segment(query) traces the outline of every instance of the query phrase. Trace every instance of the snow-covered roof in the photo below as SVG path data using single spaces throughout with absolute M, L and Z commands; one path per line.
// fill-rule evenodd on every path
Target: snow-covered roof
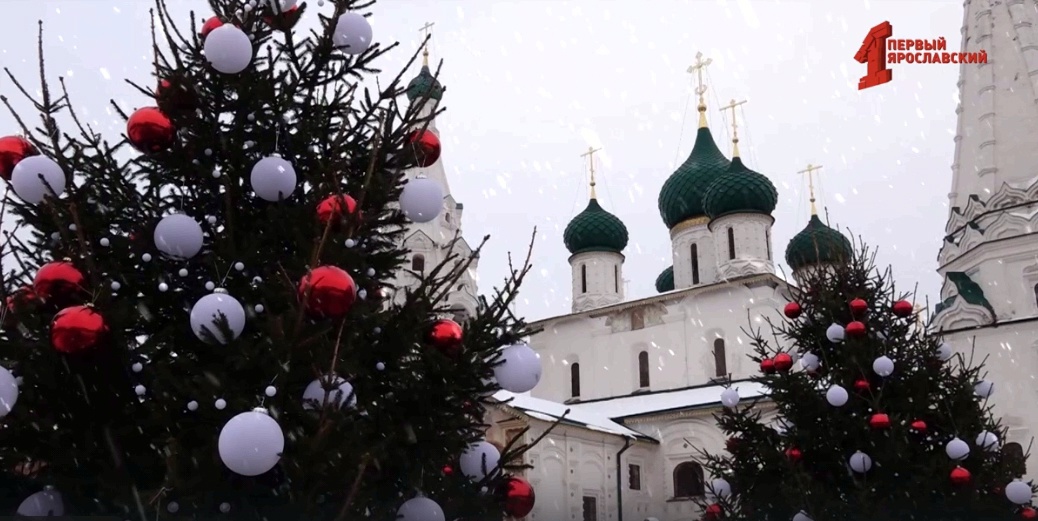
M 593 430 L 621 436 L 648 439 L 654 439 L 622 425 L 622 419 L 655 413 L 703 407 L 719 404 L 721 392 L 726 388 L 722 385 L 710 385 L 674 390 L 631 395 L 595 401 L 567 404 L 531 397 L 528 393 L 518 394 L 501 391 L 495 394 L 494 398 L 530 417 L 548 422 L 555 422 L 567 412 L 564 422 Z M 748 381 L 738 381 L 731 384 L 743 399 L 757 398 L 765 394 L 763 385 Z

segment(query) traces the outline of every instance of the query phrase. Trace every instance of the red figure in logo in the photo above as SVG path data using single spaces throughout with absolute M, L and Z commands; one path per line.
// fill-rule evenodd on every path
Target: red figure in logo
M 861 90 L 890 82 L 892 78 L 892 71 L 887 69 L 886 56 L 886 42 L 892 35 L 892 26 L 887 20 L 874 27 L 868 32 L 854 58 L 858 63 L 867 64 L 867 74 L 859 80 L 858 89 Z

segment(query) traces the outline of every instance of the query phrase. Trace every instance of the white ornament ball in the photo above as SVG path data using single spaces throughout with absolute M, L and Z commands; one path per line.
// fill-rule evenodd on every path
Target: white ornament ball
M 422 497 L 416 497 L 405 502 L 397 511 L 397 519 L 400 521 L 445 521 L 445 516 L 440 506 L 434 501 L 428 498 Z
M 792 521 L 812 521 L 814 520 L 805 513 L 806 512 L 800 511 L 800 512 L 793 516 Z
M 271 470 L 279 461 L 285 445 L 285 439 L 281 427 L 264 409 L 259 408 L 251 411 L 238 414 L 229 420 L 221 430 L 218 440 L 218 449 L 221 460 L 227 468 L 239 475 L 248 476 L 258 476 Z
M 992 382 L 984 380 L 981 380 L 975 384 L 974 389 L 975 394 L 982 398 L 989 398 L 993 393 L 994 387 Z
M 408 181 L 404 186 L 399 199 L 400 208 L 406 217 L 412 221 L 418 223 L 428 222 L 436 218 L 442 210 L 444 194 L 443 189 L 437 181 L 423 176 L 419 176 Z
M 845 388 L 838 385 L 833 385 L 826 391 L 826 399 L 829 404 L 835 407 L 840 407 L 846 404 L 849 398 L 849 395 Z
M 156 248 L 166 255 L 178 259 L 188 259 L 193 257 L 201 251 L 204 239 L 203 231 L 199 223 L 189 216 L 182 214 L 174 214 L 165 217 L 159 221 L 154 230 L 154 241 Z
M 827 328 L 826 333 L 827 339 L 831 342 L 835 343 L 839 343 L 843 341 L 845 337 L 845 331 L 844 327 L 834 323 Z
M 0 419 L 11 412 L 17 401 L 19 394 L 18 381 L 10 371 L 3 367 L 0 367 Z
M 730 409 L 735 407 L 739 403 L 740 399 L 739 393 L 736 389 L 729 387 L 721 392 L 720 399 L 723 406 Z
M 37 204 L 43 201 L 53 190 L 53 196 L 59 196 L 64 192 L 66 185 L 65 174 L 59 165 L 50 158 L 40 155 L 23 158 L 15 166 L 12 172 L 10 181 L 14 192 L 25 202 L 31 204 Z
M 239 28 L 231 24 L 225 24 L 210 32 L 206 37 L 203 48 L 206 61 L 217 71 L 226 74 L 238 74 L 247 68 L 253 58 L 253 45 L 248 36 Z
M 944 342 L 939 345 L 937 352 L 938 357 L 942 361 L 947 361 L 951 359 L 953 355 L 953 351 L 950 344 L 948 342 Z
M 371 46 L 373 34 L 372 28 L 367 18 L 356 12 L 351 11 L 343 14 L 338 18 L 334 32 L 333 39 L 335 46 L 347 54 L 356 55 L 364 52 Z
M 857 473 L 867 473 L 871 468 L 873 463 L 871 458 L 866 454 L 860 451 L 856 451 L 849 459 L 849 464 L 852 470 Z
M 498 466 L 500 459 L 500 453 L 494 445 L 485 441 L 480 441 L 470 445 L 461 455 L 459 459 L 459 466 L 462 473 L 471 480 L 476 481 L 480 481 L 493 471 Z
M 1030 502 L 1032 498 L 1032 489 L 1028 484 L 1020 480 L 1014 480 L 1014 481 L 1006 485 L 1004 490 L 1007 499 L 1014 504 L 1022 505 Z
M 217 410 L 221 410 L 225 409 L 227 405 L 226 400 L 222 399 L 217 399 L 214 403 L 214 405 Z
M 352 385 L 339 376 L 317 379 L 309 384 L 303 393 L 304 409 L 313 410 L 325 404 L 341 408 L 345 406 L 351 408 L 355 406 L 357 401 Z M 330 386 L 330 390 L 325 389 Z
M 894 363 L 888 356 L 882 356 L 875 359 L 872 366 L 874 372 L 881 377 L 889 377 L 894 371 Z
M 135 388 L 135 392 L 138 396 L 142 396 L 146 394 L 147 390 L 145 386 L 143 385 L 138 384 Z
M 732 491 L 731 485 L 727 480 L 719 478 L 712 481 L 710 489 L 715 497 L 720 498 L 725 498 L 730 496 Z
M 17 514 L 21 516 L 30 517 L 51 517 L 64 515 L 64 508 L 63 499 L 61 493 L 52 489 L 47 489 L 35 493 L 29 496 L 21 503 L 17 509 Z
M 195 334 L 200 340 L 210 342 L 214 340 L 221 344 L 226 344 L 238 338 L 244 330 L 246 319 L 245 310 L 239 301 L 227 293 L 218 292 L 205 295 L 196 302 L 190 311 L 190 321 L 191 327 Z M 226 325 L 233 337 L 226 338 L 222 328 L 216 325 L 226 319 Z M 206 330 L 211 336 L 207 337 Z
M 525 342 L 503 348 L 501 355 L 501 364 L 494 366 L 494 376 L 498 384 L 504 390 L 515 393 L 524 393 L 533 389 L 538 383 L 542 373 L 541 361 L 538 354 Z
M 801 358 L 799 362 L 802 368 L 809 371 L 813 371 L 818 369 L 820 365 L 820 360 L 818 356 L 812 353 L 805 353 Z
M 276 396 L 277 392 L 277 389 L 273 386 L 267 386 L 264 391 L 264 394 L 268 397 L 272 397 Z
M 983 431 L 978 434 L 975 443 L 977 446 L 989 452 L 993 452 L 998 450 L 999 440 L 996 434 L 989 431 Z
M 295 190 L 297 182 L 297 175 L 292 164 L 283 158 L 275 156 L 269 156 L 258 161 L 252 168 L 250 182 L 253 190 L 258 197 L 267 201 L 274 202 L 289 198 Z
M 968 445 L 962 440 L 956 437 L 947 443 L 946 448 L 946 453 L 951 460 L 960 461 L 965 459 L 968 457 L 970 450 Z
M 198 409 L 199 405 L 197 401 L 191 400 L 193 401 L 189 401 L 187 405 L 187 409 L 190 411 L 195 411 Z

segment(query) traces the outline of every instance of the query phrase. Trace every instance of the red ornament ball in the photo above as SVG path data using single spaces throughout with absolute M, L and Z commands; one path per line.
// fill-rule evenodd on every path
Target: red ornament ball
M 452 466 L 450 465 L 444 465 L 442 469 L 442 473 L 447 476 L 449 476 L 453 474 L 454 470 Z
M 448 357 L 455 358 L 460 355 L 463 349 L 463 331 L 461 326 L 452 320 L 448 319 L 440 319 L 433 323 L 427 331 L 425 340 L 428 345 Z
M 301 17 L 302 13 L 298 6 L 293 6 L 288 9 L 278 14 L 271 13 L 263 16 L 263 21 L 274 30 L 285 32 L 290 31 L 297 24 Z
M 184 115 L 193 113 L 198 108 L 198 101 L 195 93 L 190 86 L 184 84 L 178 80 L 171 81 L 166 79 L 160 80 L 155 92 L 155 96 L 159 109 L 165 114 Z
M 799 462 L 802 457 L 802 453 L 799 448 L 791 447 L 786 449 L 785 454 L 788 460 L 794 463 Z
M 866 312 L 868 308 L 868 304 L 865 300 L 858 298 L 854 298 L 849 304 L 849 308 L 853 315 L 858 316 L 862 315 Z
M 211 32 L 217 28 L 221 27 L 224 23 L 219 17 L 213 16 L 204 22 L 204 23 L 200 30 L 200 35 L 203 39 L 207 37 Z
M 504 510 L 509 516 L 520 518 L 527 516 L 533 509 L 535 502 L 535 495 L 533 487 L 524 479 L 514 476 L 510 476 L 502 482 L 498 489 L 498 493 L 504 504 Z
M 14 167 L 23 159 L 40 154 L 38 150 L 26 139 L 19 136 L 6 136 L 0 138 L 0 176 L 5 180 L 10 180 Z
M 144 153 L 151 153 L 158 152 L 169 147 L 174 142 L 175 132 L 172 122 L 158 107 L 145 107 L 135 111 L 127 121 L 127 134 L 128 142 L 138 151 Z
M 845 328 L 845 332 L 848 336 L 855 337 L 861 337 L 865 335 L 866 331 L 866 327 L 862 322 L 858 321 L 851 321 Z
M 1033 520 L 1038 519 L 1038 511 L 1031 507 L 1026 507 L 1020 510 L 1020 515 L 1021 519 L 1029 520 Z
M 334 266 L 321 266 L 310 271 L 300 282 L 298 289 L 298 295 L 306 311 L 311 317 L 335 319 L 344 317 L 352 307 L 357 297 L 357 287 L 352 277 L 346 271 Z
M 872 429 L 878 430 L 882 429 L 886 429 L 890 427 L 891 423 L 890 419 L 888 415 L 884 413 L 876 413 L 871 416 L 869 420 L 869 424 Z
M 786 353 L 778 353 L 773 359 L 773 364 L 776 371 L 782 372 L 786 372 L 790 370 L 793 365 L 793 361 L 792 356 Z
M 717 520 L 721 518 L 723 514 L 723 509 L 718 503 L 713 503 L 706 507 L 704 511 L 703 519 L 708 521 L 712 521 Z
M 408 144 L 413 152 L 417 166 L 424 168 L 432 165 L 438 160 L 441 154 L 441 143 L 438 137 L 432 132 L 428 130 L 419 130 L 412 133 L 408 138 Z
M 923 433 L 927 432 L 928 428 L 926 422 L 922 420 L 916 420 L 911 422 L 910 426 L 911 430 L 917 433 Z
M 327 225 L 331 222 L 335 226 L 354 214 L 357 210 L 357 202 L 349 195 L 342 194 L 328 196 L 319 203 L 316 209 L 317 217 L 321 224 Z
M 39 300 L 31 287 L 24 287 L 15 291 L 8 295 L 5 302 L 6 306 L 6 312 L 4 316 L 3 325 L 6 328 L 13 327 L 17 322 L 16 318 L 18 314 L 29 312 L 35 304 L 38 304 Z
M 956 466 L 950 473 L 950 481 L 955 485 L 964 485 L 969 484 L 971 477 L 971 473 L 966 469 L 960 466 Z
M 802 307 L 796 302 L 790 302 L 785 305 L 784 310 L 785 316 L 791 319 L 796 319 L 801 315 L 802 311 Z
M 67 354 L 75 354 L 90 351 L 97 347 L 108 330 L 104 317 L 91 306 L 86 305 L 65 308 L 56 315 L 51 326 L 51 343 L 55 350 Z
M 857 392 L 862 393 L 867 392 L 871 390 L 871 385 L 867 380 L 863 379 L 859 379 L 854 382 L 854 388 Z
M 910 316 L 913 314 L 914 309 L 911 303 L 905 300 L 899 300 L 893 304 L 892 308 L 892 312 L 897 316 L 903 318 Z
M 760 369 L 763 374 L 770 374 L 774 373 L 776 368 L 774 360 L 770 358 L 766 358 L 760 361 Z
M 32 289 L 36 296 L 44 302 L 59 307 L 64 307 L 75 303 L 78 298 L 82 296 L 86 282 L 84 275 L 70 261 L 54 261 L 46 264 L 40 268 L 34 279 Z

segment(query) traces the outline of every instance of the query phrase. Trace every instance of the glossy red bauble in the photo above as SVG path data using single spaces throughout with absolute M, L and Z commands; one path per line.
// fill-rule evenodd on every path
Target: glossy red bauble
M 892 312 L 897 316 L 902 318 L 910 316 L 913 314 L 914 309 L 911 303 L 905 300 L 899 300 L 893 304 L 892 308 Z
M 346 271 L 334 266 L 321 266 L 310 271 L 300 282 L 298 289 L 298 296 L 306 311 L 311 317 L 335 319 L 344 317 L 352 307 L 357 297 L 357 287 L 352 277 Z
M 219 17 L 213 16 L 205 21 L 203 25 L 200 30 L 200 35 L 203 39 L 208 36 L 211 32 L 217 28 L 221 27 L 224 23 Z
M 26 139 L 19 136 L 6 136 L 0 138 L 0 176 L 5 180 L 10 180 L 14 168 L 22 159 L 40 154 L 38 150 Z
M 318 221 L 326 226 L 331 222 L 333 226 L 339 224 L 354 214 L 357 209 L 357 202 L 349 195 L 344 194 L 328 196 L 319 203 L 316 210 Z
M 867 380 L 863 379 L 859 379 L 854 382 L 854 388 L 857 392 L 862 393 L 867 392 L 871 390 L 871 385 Z
M 419 130 L 410 134 L 407 140 L 408 145 L 404 150 L 410 150 L 418 167 L 427 167 L 435 164 L 441 154 L 441 143 L 438 137 L 432 132 L 428 130 Z
M 865 335 L 866 331 L 866 327 L 862 322 L 858 321 L 851 321 L 845 328 L 845 332 L 847 336 L 852 337 L 861 337 Z
M 888 415 L 884 413 L 875 413 L 870 417 L 869 422 L 870 427 L 877 430 L 882 429 L 886 429 L 890 427 L 891 423 L 890 419 Z
M 764 358 L 760 363 L 760 369 L 763 374 L 771 374 L 775 372 L 775 363 L 773 359 L 769 358 Z
M 455 358 L 461 354 L 463 350 L 463 330 L 461 326 L 452 320 L 448 319 L 440 319 L 433 323 L 429 328 L 424 339 L 428 345 L 448 357 Z
M 1038 519 L 1038 511 L 1031 507 L 1024 507 L 1020 512 L 1021 519 L 1029 520 L 1033 520 Z
M 454 470 L 452 466 L 450 465 L 444 465 L 442 469 L 442 473 L 447 476 L 449 476 L 453 474 Z
M 86 278 L 70 261 L 54 261 L 46 264 L 40 268 L 34 279 L 32 289 L 36 296 L 45 303 L 59 307 L 64 307 L 76 303 L 81 298 L 85 291 Z
M 127 140 L 138 151 L 144 153 L 151 153 L 158 152 L 167 148 L 174 142 L 175 132 L 172 122 L 158 107 L 145 107 L 135 111 L 127 121 Z
M 11 293 L 6 299 L 6 311 L 3 322 L 3 327 L 8 328 L 14 326 L 17 322 L 16 318 L 18 314 L 30 312 L 33 306 L 39 303 L 39 300 L 31 287 L 23 287 Z
M 922 420 L 914 420 L 910 425 L 911 430 L 917 433 L 926 433 L 928 429 L 926 422 Z
M 786 449 L 785 454 L 788 460 L 794 463 L 799 462 L 802 457 L 802 452 L 798 448 L 792 447 Z
M 179 116 L 193 113 L 198 107 L 198 99 L 196 94 L 189 85 L 184 84 L 181 80 L 173 80 L 161 79 L 155 91 L 155 96 L 158 107 L 163 114 L 171 114 Z
M 785 306 L 783 311 L 786 317 L 792 319 L 796 319 L 801 315 L 802 311 L 802 307 L 796 302 L 788 302 Z
M 108 330 L 104 317 L 91 306 L 86 305 L 65 308 L 56 315 L 51 325 L 51 342 L 54 349 L 64 354 L 75 354 L 91 351 L 98 347 Z
M 971 473 L 966 469 L 960 466 L 956 466 L 950 473 L 950 481 L 955 485 L 964 485 L 969 484 L 971 477 Z
M 535 495 L 533 487 L 525 480 L 514 476 L 510 476 L 499 485 L 498 494 L 502 501 L 504 506 L 504 510 L 509 516 L 520 518 L 527 516 L 533 509 L 535 502 Z
M 301 17 L 302 12 L 296 5 L 278 14 L 271 13 L 263 16 L 263 21 L 274 30 L 285 32 L 290 31 L 297 24 Z
M 718 503 L 714 503 L 707 506 L 704 511 L 703 519 L 706 521 L 715 521 L 721 519 L 723 513 L 723 509 Z
M 854 298 L 849 304 L 850 310 L 854 316 L 860 316 L 864 314 L 868 309 L 868 305 L 866 301 L 859 298 Z
M 792 356 L 786 353 L 778 353 L 773 359 L 774 369 L 780 372 L 786 372 L 790 370 L 793 365 L 793 361 Z

